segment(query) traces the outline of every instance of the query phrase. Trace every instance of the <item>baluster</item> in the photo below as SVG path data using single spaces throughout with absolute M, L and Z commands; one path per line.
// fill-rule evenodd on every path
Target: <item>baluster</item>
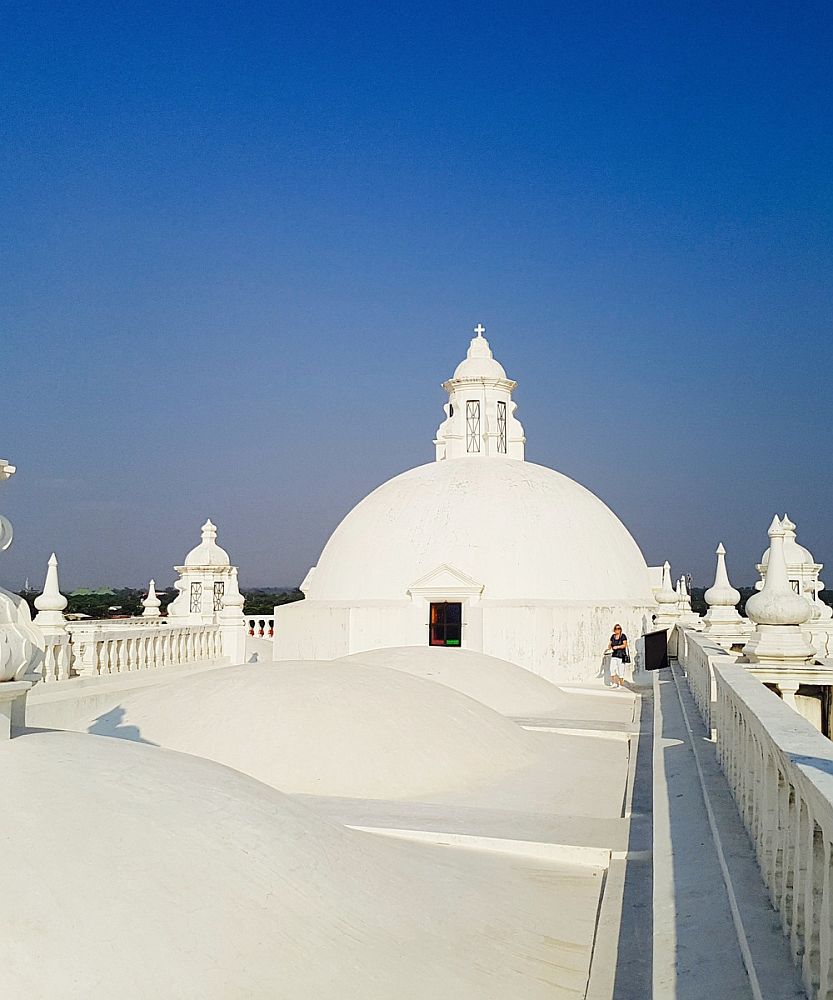
M 833 913 L 831 906 L 831 844 L 828 836 L 823 834 L 823 846 L 821 862 L 822 882 L 820 909 L 818 921 L 819 927 L 819 983 L 817 1000 L 833 1000 L 833 969 L 831 940 L 833 940 L 833 928 L 831 924 Z
M 790 943 L 794 961 L 798 962 L 804 953 L 804 929 L 805 897 L 809 860 L 809 852 L 812 841 L 812 830 L 809 826 L 809 815 L 807 805 L 797 792 L 797 808 L 796 812 L 797 824 L 794 851 L 795 866 L 793 881 L 793 901 Z
M 777 801 L 781 779 L 780 774 L 770 754 L 764 750 L 764 761 L 762 773 L 761 834 L 761 848 L 759 859 L 764 880 L 771 899 L 773 895 L 773 887 L 776 875 L 775 868 L 776 863 L 775 858 L 777 839 Z
M 803 924 L 803 936 L 804 954 L 802 964 L 802 979 L 809 995 L 816 996 L 820 981 L 820 929 L 819 922 L 822 906 L 824 850 L 824 839 L 820 828 L 808 810 L 808 828 L 805 846 L 807 854 L 807 863 L 805 881 Z
M 44 650 L 43 663 L 41 669 L 41 676 L 44 683 L 47 683 L 54 679 L 53 654 L 54 647 L 47 641 Z

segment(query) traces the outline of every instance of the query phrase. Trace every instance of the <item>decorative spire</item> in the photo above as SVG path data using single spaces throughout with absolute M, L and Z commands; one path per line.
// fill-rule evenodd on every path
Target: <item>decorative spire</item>
M 152 578 L 149 582 L 148 594 L 142 602 L 144 609 L 142 617 L 153 618 L 160 617 L 160 612 L 161 602 L 157 596 L 155 589 L 155 582 Z
M 699 628 L 701 625 L 701 617 L 693 611 L 691 604 L 691 598 L 687 586 L 685 574 L 680 577 L 678 587 L 678 600 L 679 618 L 680 624 L 686 627 L 695 627 Z
M 207 519 L 201 530 L 202 539 L 203 543 L 215 543 L 217 536 L 217 528 L 210 519 Z
M 812 617 L 812 608 L 807 600 L 795 592 L 790 584 L 784 553 L 785 528 L 776 515 L 769 528 L 770 547 L 765 581 L 762 589 L 747 600 L 746 615 L 756 624 L 756 628 L 743 650 L 746 659 L 752 662 L 767 662 L 791 665 L 810 662 L 814 657 L 814 649 L 800 627 Z
M 690 598 L 687 591 L 685 575 L 682 575 L 679 579 L 677 587 L 678 601 L 678 606 L 682 614 L 687 610 L 690 610 Z
M 33 622 L 41 627 L 60 628 L 64 626 L 66 621 L 62 612 L 67 606 L 67 599 L 60 592 L 58 576 L 58 561 L 54 551 L 48 561 L 48 565 L 43 592 L 33 601 L 38 613 Z
M 741 596 L 738 590 L 731 586 L 728 575 L 725 560 L 726 551 L 721 541 L 716 550 L 717 560 L 714 584 L 704 593 L 704 599 L 709 609 L 705 616 L 705 631 L 710 632 L 724 632 L 736 634 L 745 628 L 743 621 L 736 608 Z
M 662 584 L 660 589 L 656 594 L 656 599 L 659 609 L 655 619 L 656 628 L 668 628 L 674 625 L 679 616 L 678 597 L 671 583 L 671 567 L 667 560 L 663 565 Z

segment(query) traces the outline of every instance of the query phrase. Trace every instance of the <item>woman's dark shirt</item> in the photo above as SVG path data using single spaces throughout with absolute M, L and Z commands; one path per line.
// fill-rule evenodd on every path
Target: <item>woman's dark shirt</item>
M 614 633 L 610 638 L 610 644 L 612 648 L 612 657 L 624 658 L 627 652 L 627 651 L 623 644 L 627 642 L 627 636 L 623 632 L 618 636 L 618 640 Z M 621 646 L 621 648 L 616 648 L 617 646 Z

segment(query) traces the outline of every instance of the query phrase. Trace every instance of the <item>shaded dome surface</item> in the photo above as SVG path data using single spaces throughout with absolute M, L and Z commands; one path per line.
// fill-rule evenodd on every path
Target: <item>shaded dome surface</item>
M 117 709 L 98 717 L 87 708 L 71 726 L 98 734 L 145 741 L 210 759 L 237 769 L 286 792 L 341 796 L 401 799 L 473 787 L 527 766 L 537 759 L 537 746 L 526 732 L 487 707 L 441 684 L 375 666 L 310 661 L 301 663 L 251 664 L 214 670 L 151 689 L 123 693 Z
M 461 457 L 417 467 L 381 485 L 350 512 L 328 541 L 305 591 L 309 599 L 327 601 L 406 600 L 408 588 L 445 563 L 484 585 L 483 600 L 626 601 L 654 604 L 647 566 L 634 539 L 613 512 L 590 491 L 556 471 L 517 459 Z
M 337 663 L 353 663 L 368 666 L 384 667 L 427 679 L 454 689 L 501 713 L 512 716 L 533 716 L 563 711 L 569 702 L 569 696 L 555 685 L 524 668 L 502 659 L 466 649 L 448 649 L 426 646 L 409 646 L 377 649 L 353 654 L 339 659 Z
M 80 999 L 174 997 L 190 1000 L 294 1000 L 300 996 L 326 1000 L 459 997 L 463 1000 L 501 1000 L 505 997 L 577 996 L 584 974 L 574 956 L 577 941 L 591 940 L 596 904 L 590 897 L 576 907 L 576 887 L 556 872 L 538 901 L 525 900 L 542 915 L 552 911 L 553 894 L 568 901 L 573 930 L 566 919 L 542 932 L 517 903 L 518 886 L 499 872 L 494 878 L 415 853 L 412 845 L 397 844 L 332 825 L 298 802 L 233 770 L 186 755 L 73 732 L 21 736 L 0 747 L 0 799 L 4 804 L 2 885 L 14 905 L 4 922 L 4 996 Z M 476 946 L 486 937 L 489 949 Z

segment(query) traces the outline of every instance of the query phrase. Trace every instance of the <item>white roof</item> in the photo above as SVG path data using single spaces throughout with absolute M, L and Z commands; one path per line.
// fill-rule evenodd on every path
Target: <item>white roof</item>
M 497 456 L 487 462 L 458 458 L 413 468 L 380 486 L 349 513 L 330 538 L 306 589 L 307 598 L 327 601 L 406 600 L 409 590 L 442 567 L 483 586 L 483 599 L 653 602 L 647 565 L 632 536 L 608 507 L 591 492 L 557 471 L 523 461 Z
M 342 828 L 279 792 L 230 769 L 183 754 L 84 734 L 54 732 L 21 736 L 0 746 L 0 800 L 3 804 L 4 850 L 0 868 L 5 894 L 14 904 L 4 921 L 3 996 L 97 1000 L 112 996 L 127 1000 L 181 996 L 212 1000 L 313 997 L 317 1000 L 382 1000 L 405 995 L 414 1000 L 489 1000 L 575 997 L 585 982 L 601 880 L 581 868 L 549 865 L 520 879 L 517 864 L 489 864 L 489 857 L 447 854 Z

